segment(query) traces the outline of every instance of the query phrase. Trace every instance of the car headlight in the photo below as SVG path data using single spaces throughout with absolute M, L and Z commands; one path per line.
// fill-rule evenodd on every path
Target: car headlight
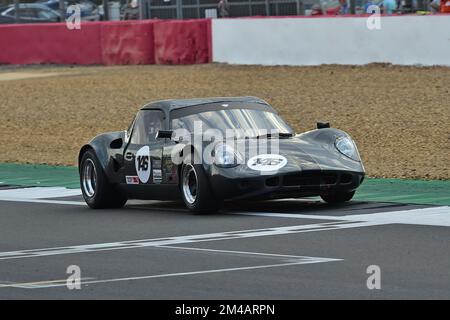
M 226 167 L 231 167 L 236 166 L 239 164 L 240 156 L 235 151 L 232 147 L 224 143 L 220 143 L 215 146 L 214 151 L 214 162 L 217 166 Z
M 335 141 L 335 146 L 338 151 L 347 157 L 353 160 L 358 161 L 359 161 L 359 157 L 357 149 L 352 139 L 346 136 L 341 136 L 343 137 L 338 137 Z

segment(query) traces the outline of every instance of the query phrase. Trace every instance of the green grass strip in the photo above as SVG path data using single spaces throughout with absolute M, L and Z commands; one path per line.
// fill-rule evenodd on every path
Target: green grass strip
M 0 185 L 2 184 L 24 186 L 30 186 L 53 187 L 58 186 L 70 188 L 80 188 L 79 182 L 78 169 L 75 167 L 55 166 L 45 165 L 19 164 L 1 163 L 0 166 Z
M 450 205 L 450 181 L 429 180 L 414 180 L 392 179 L 367 178 L 357 192 L 355 199 L 365 201 L 389 202 L 404 203 L 422 204 L 443 205 Z

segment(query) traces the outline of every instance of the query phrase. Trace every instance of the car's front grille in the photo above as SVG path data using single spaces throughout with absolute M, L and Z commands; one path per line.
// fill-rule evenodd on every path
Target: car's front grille
M 317 186 L 321 184 L 321 174 L 319 173 L 311 172 L 309 173 L 305 173 L 293 174 L 284 176 L 282 180 L 282 184 L 285 186 Z
M 292 174 L 285 175 L 281 177 L 271 177 L 266 180 L 266 185 L 270 187 L 280 186 L 279 185 L 288 187 L 295 186 L 318 186 L 316 187 L 324 186 L 343 185 L 352 183 L 354 175 L 350 173 L 331 172 L 321 171 L 311 171 L 307 172 L 303 172 Z
M 323 175 L 321 180 L 321 184 L 329 185 L 333 185 L 337 183 L 337 179 L 338 177 L 336 173 L 327 173 Z

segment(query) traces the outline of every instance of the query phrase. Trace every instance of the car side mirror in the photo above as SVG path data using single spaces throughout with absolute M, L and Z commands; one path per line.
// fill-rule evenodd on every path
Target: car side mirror
M 113 140 L 110 144 L 110 148 L 113 149 L 119 149 L 121 148 L 123 144 L 123 139 L 121 138 L 120 138 Z
M 173 134 L 173 131 L 171 130 L 159 130 L 156 135 L 156 139 L 164 139 L 166 138 L 171 139 Z
M 328 122 L 317 122 L 317 129 L 331 128 L 330 127 L 330 123 Z

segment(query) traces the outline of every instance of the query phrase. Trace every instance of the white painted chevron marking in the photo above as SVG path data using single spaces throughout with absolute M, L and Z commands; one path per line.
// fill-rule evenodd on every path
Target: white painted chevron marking
M 241 267 L 224 268 L 220 269 L 205 270 L 184 272 L 161 274 L 132 277 L 115 278 L 109 279 L 92 280 L 82 281 L 81 286 L 96 284 L 122 282 L 127 281 L 146 280 L 158 278 L 164 278 L 186 276 L 209 274 L 218 273 L 253 270 L 275 268 L 300 265 L 330 262 L 337 261 L 342 261 L 342 259 L 321 258 L 309 257 L 305 257 L 296 259 L 291 262 L 272 264 L 260 265 Z M 0 284 L 0 288 L 10 288 L 37 289 L 59 287 L 64 287 L 68 285 L 63 280 L 52 280 L 48 281 L 44 281 L 24 283 L 10 283 Z
M 141 280 L 145 280 L 159 278 L 175 277 L 197 275 L 228 272 L 242 271 L 283 267 L 307 264 L 312 264 L 333 262 L 344 261 L 341 259 L 306 256 L 290 255 L 267 253 L 229 250 L 225 250 L 204 248 L 185 247 L 165 246 L 157 246 L 157 248 L 166 249 L 173 249 L 183 251 L 195 251 L 199 252 L 230 255 L 241 256 L 248 258 L 269 259 L 278 261 L 276 263 L 237 267 L 182 272 L 161 274 L 148 275 L 133 277 L 127 277 L 107 279 L 84 278 L 81 282 L 82 285 L 86 285 L 116 282 Z M 45 288 L 63 287 L 67 285 L 65 280 L 45 280 L 47 281 L 25 282 L 8 282 L 0 283 L 0 288 L 40 289 Z
M 37 249 L 26 250 L 5 252 L 0 252 L 0 260 L 4 260 L 28 258 L 32 258 L 44 256 L 51 256 L 69 254 L 115 250 L 130 249 L 135 249 L 145 247 L 172 246 L 182 244 L 237 239 L 292 234 L 330 230 L 353 228 L 370 226 L 382 224 L 377 222 L 347 222 L 343 221 L 334 223 L 330 222 L 315 224 L 288 226 L 259 229 L 243 230 L 217 233 L 201 234 L 171 237 L 150 239 L 93 244 L 61 247 Z

